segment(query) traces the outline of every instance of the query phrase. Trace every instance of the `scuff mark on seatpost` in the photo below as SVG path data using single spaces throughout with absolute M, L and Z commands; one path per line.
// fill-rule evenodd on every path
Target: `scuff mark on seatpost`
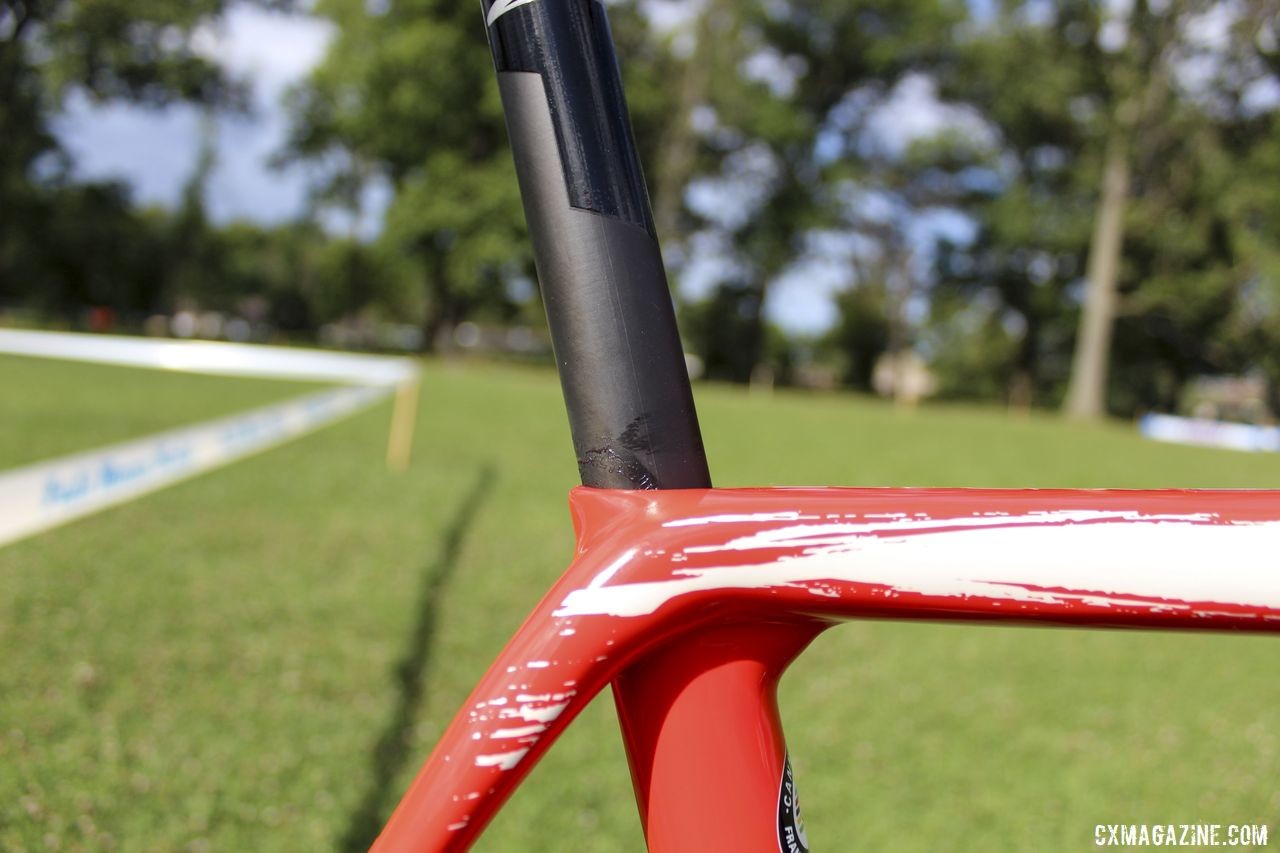
M 647 434 L 646 421 L 642 415 L 632 420 L 622 434 L 600 446 L 587 449 L 577 460 L 583 482 L 608 481 L 618 476 L 626 480 L 630 488 L 638 490 L 653 490 L 659 488 L 654 474 L 642 460 L 642 456 L 650 455 L 653 447 L 653 438 Z

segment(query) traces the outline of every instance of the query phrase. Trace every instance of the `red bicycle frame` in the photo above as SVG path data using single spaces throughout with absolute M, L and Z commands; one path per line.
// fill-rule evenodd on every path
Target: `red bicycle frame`
M 1096 627 L 1280 631 L 1280 491 L 1023 491 L 876 489 L 712 490 L 602 4 L 595 0 L 484 0 L 489 30 L 583 482 L 570 498 L 577 539 L 576 558 L 490 667 L 437 745 L 375 844 L 377 850 L 453 850 L 467 847 L 559 734 L 604 686 L 612 683 L 647 842 L 653 850 L 800 851 L 808 849 L 776 704 L 776 685 L 785 668 L 819 633 L 838 621 L 856 618 L 955 620 Z
M 377 850 L 446 850 L 466 847 L 570 721 L 606 683 L 613 684 L 647 842 L 655 850 L 785 851 L 802 848 L 801 824 L 787 813 L 795 798 L 775 700 L 777 682 L 786 667 L 823 629 L 851 618 L 929 619 L 1120 628 L 1280 631 L 1280 491 L 1028 491 L 873 489 L 784 489 L 642 492 L 579 489 L 570 496 L 578 543 L 575 560 L 492 665 L 440 741 L 379 838 Z

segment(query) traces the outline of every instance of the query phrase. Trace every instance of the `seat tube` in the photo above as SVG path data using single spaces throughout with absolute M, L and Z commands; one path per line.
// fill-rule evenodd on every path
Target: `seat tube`
M 543 298 L 582 481 L 587 486 L 630 489 L 706 488 L 710 480 L 684 358 L 642 171 L 636 150 L 605 10 L 599 0 L 482 0 Z
M 708 488 L 711 482 L 645 182 L 636 149 L 605 9 L 600 0 L 482 0 L 527 220 L 582 482 L 588 486 L 625 489 Z M 818 630 L 814 625 L 750 625 L 705 631 L 694 641 L 649 655 L 614 682 L 614 694 L 648 843 L 654 850 L 696 849 L 748 851 L 803 850 L 779 841 L 779 795 L 785 798 L 787 758 L 774 695 L 778 676 Z

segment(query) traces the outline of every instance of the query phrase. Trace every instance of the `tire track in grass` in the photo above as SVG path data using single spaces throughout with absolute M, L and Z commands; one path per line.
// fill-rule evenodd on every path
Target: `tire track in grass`
M 494 466 L 490 463 L 481 467 L 472 486 L 445 530 L 442 544 L 436 557 L 425 569 L 419 591 L 414 625 L 394 673 L 398 694 L 397 706 L 369 754 L 373 780 L 347 821 L 347 828 L 337 846 L 341 850 L 362 853 L 368 849 L 381 830 L 392 804 L 388 804 L 391 786 L 410 755 L 411 734 L 425 697 L 425 681 L 431 662 L 441 597 L 454 572 L 467 534 L 491 490 L 496 478 Z

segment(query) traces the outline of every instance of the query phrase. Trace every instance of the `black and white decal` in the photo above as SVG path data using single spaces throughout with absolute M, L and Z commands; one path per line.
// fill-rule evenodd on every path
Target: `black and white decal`
M 487 25 L 491 26 L 501 17 L 509 11 L 519 6 L 534 2 L 536 0 L 496 0 L 490 8 L 487 17 Z
M 793 773 L 788 754 L 785 760 L 778 798 L 778 840 L 781 853 L 809 853 L 808 839 L 800 811 Z

